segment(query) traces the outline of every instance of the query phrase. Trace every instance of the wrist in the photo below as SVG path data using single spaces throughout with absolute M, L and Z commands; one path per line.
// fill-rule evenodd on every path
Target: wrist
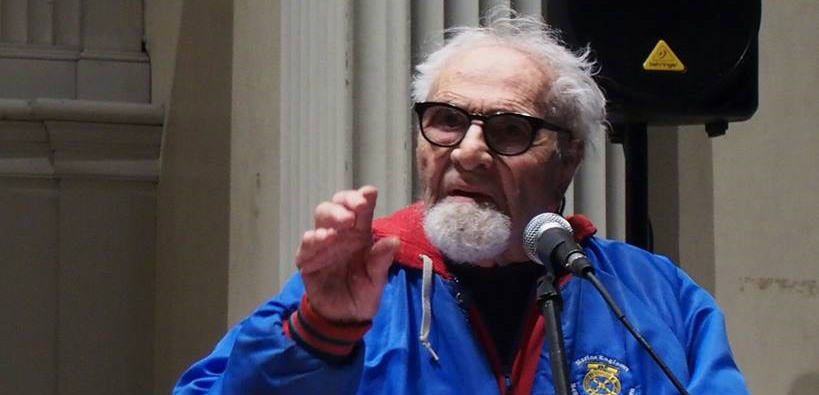
M 289 317 L 286 323 L 286 331 L 293 340 L 324 359 L 335 361 L 343 360 L 351 354 L 372 324 L 371 320 L 365 321 L 344 322 L 327 319 L 313 309 L 306 295 L 304 295 L 297 310 Z

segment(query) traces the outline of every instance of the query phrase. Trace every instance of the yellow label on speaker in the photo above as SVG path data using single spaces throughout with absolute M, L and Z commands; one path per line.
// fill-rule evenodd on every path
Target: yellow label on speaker
M 651 71 L 685 71 L 685 66 L 671 49 L 665 41 L 660 39 L 643 64 L 643 69 Z

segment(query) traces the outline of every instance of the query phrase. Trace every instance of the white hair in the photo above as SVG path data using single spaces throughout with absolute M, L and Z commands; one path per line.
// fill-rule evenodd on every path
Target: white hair
M 452 201 L 447 198 L 426 209 L 423 225 L 425 233 L 432 244 L 446 256 L 456 263 L 479 264 L 484 260 L 497 256 L 507 249 L 511 233 L 510 218 L 506 215 L 490 207 L 474 202 Z
M 549 84 L 549 91 L 544 93 L 541 103 L 547 111 L 547 118 L 569 129 L 575 139 L 587 142 L 592 135 L 603 132 L 606 113 L 604 95 L 593 79 L 595 66 L 589 55 L 590 51 L 588 47 L 576 54 L 567 49 L 558 37 L 558 33 L 550 27 L 539 17 L 519 14 L 505 6 L 490 9 L 483 18 L 484 27 L 460 27 L 448 29 L 446 33 L 451 36 L 441 48 L 432 53 L 421 63 L 417 65 L 412 84 L 412 97 L 417 102 L 426 101 L 438 76 L 446 64 L 455 56 L 465 50 L 486 45 L 502 44 L 523 51 L 542 63 L 542 67 L 553 76 Z

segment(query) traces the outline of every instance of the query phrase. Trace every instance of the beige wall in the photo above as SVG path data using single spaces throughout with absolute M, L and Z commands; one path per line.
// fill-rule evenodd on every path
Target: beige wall
M 798 394 L 819 392 L 819 252 L 819 211 L 815 197 L 819 189 L 819 55 L 819 3 L 813 0 L 764 2 L 760 42 L 760 103 L 758 112 L 750 122 L 733 125 L 726 136 L 713 140 L 715 233 L 716 243 L 716 293 L 727 314 L 729 330 L 736 355 L 753 391 L 758 394 Z
M 279 23 L 279 3 L 266 0 L 235 1 L 231 4 L 214 1 L 188 1 L 183 4 L 175 59 L 168 60 L 176 68 L 169 100 L 159 187 L 155 384 L 155 393 L 167 393 L 182 371 L 197 359 L 205 356 L 227 329 L 275 292 L 280 281 L 274 257 L 278 254 L 276 216 L 279 211 L 279 55 Z M 175 29 L 162 25 L 155 34 L 157 40 Z
M 701 284 L 713 292 L 726 313 L 729 334 L 737 362 L 745 375 L 752 393 L 793 395 L 819 391 L 819 275 L 819 211 L 813 203 L 819 187 L 819 138 L 816 132 L 819 110 L 819 4 L 809 0 L 791 2 L 768 2 L 764 4 L 760 35 L 759 110 L 751 120 L 731 125 L 725 136 L 708 139 L 702 127 L 660 128 L 650 138 L 651 213 L 656 237 L 656 251 L 674 258 Z
M 676 127 L 670 126 L 648 128 L 648 150 L 649 216 L 653 232 L 654 252 L 666 256 L 679 265 L 700 285 L 711 293 L 715 293 L 715 244 L 714 225 L 712 139 L 708 137 L 702 125 Z
M 168 104 L 169 102 L 175 67 L 176 54 L 183 0 L 144 0 L 145 8 L 145 45 L 150 56 L 151 82 L 151 103 L 157 103 Z
M 163 109 L 148 104 L 150 76 L 148 58 L 142 50 L 144 25 L 142 0 L 66 1 L 33 1 L 3 0 L 0 39 L 0 222 L 0 359 L 0 394 L 146 394 L 153 385 L 154 297 L 156 244 L 156 177 Z
M 62 218 L 60 222 L 60 264 L 58 290 L 60 294 L 58 352 L 58 394 L 140 394 L 150 391 L 152 374 L 153 310 L 154 267 L 150 264 L 155 256 L 154 244 L 156 221 L 155 183 L 151 181 L 136 183 L 129 181 L 105 180 L 79 180 L 63 179 L 60 183 L 61 197 L 58 209 Z
M 156 393 L 168 393 L 172 384 L 186 366 L 205 353 L 225 330 L 227 323 L 227 288 L 229 231 L 231 122 L 232 3 L 220 0 L 184 1 L 179 32 L 173 82 L 164 133 L 157 202 L 156 324 L 154 368 Z
M 150 390 L 152 377 L 153 309 L 155 218 L 155 183 L 151 181 L 113 180 L 68 177 L 60 179 L 13 177 L 0 177 L 0 218 L 4 219 L 0 237 L 0 249 L 3 253 L 3 264 L 0 269 L 0 335 L 4 340 L 0 362 L 0 394 L 143 394 Z
M 56 286 L 59 280 L 58 235 L 59 211 L 58 182 L 54 180 L 32 179 L 8 179 L 0 177 L 0 218 L 4 219 L 0 232 L 0 248 L 3 252 L 3 263 L 0 269 L 0 336 L 3 340 L 3 356 L 0 360 L 0 393 L 26 393 L 40 395 L 50 394 L 58 385 L 57 369 L 42 369 L 43 366 L 56 367 L 58 358 L 57 344 L 57 319 L 60 296 Z

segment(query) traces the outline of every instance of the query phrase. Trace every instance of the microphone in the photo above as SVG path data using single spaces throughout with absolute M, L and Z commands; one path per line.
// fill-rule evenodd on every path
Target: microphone
M 577 244 L 571 227 L 567 220 L 555 213 L 543 213 L 530 220 L 525 229 L 523 239 L 524 251 L 531 260 L 545 266 L 548 262 L 554 265 L 558 272 L 568 271 L 577 276 L 584 278 L 590 273 L 594 274 L 594 267 Z
M 553 380 L 553 386 L 557 395 L 567 395 L 571 393 L 568 367 L 563 337 L 560 313 L 562 306 L 562 299 L 555 280 L 566 271 L 562 259 L 566 249 L 560 246 L 567 246 L 570 250 L 572 245 L 566 245 L 566 233 L 571 239 L 571 233 L 564 228 L 572 229 L 567 221 L 556 214 L 547 213 L 539 215 L 529 222 L 524 231 L 524 251 L 531 260 L 540 264 L 544 267 L 543 273 L 537 283 L 536 295 L 541 307 L 541 312 L 545 321 L 545 335 L 548 345 L 550 362 Z
M 642 346 L 680 393 L 684 395 L 690 395 L 670 369 L 646 340 L 626 317 L 600 280 L 596 277 L 594 268 L 574 239 L 573 231 L 567 220 L 557 214 L 547 212 L 534 217 L 527 225 L 524 232 L 524 251 L 531 260 L 547 267 L 545 262 L 550 262 L 558 270 L 567 270 L 572 273 L 591 282 L 614 314 L 638 343 Z

